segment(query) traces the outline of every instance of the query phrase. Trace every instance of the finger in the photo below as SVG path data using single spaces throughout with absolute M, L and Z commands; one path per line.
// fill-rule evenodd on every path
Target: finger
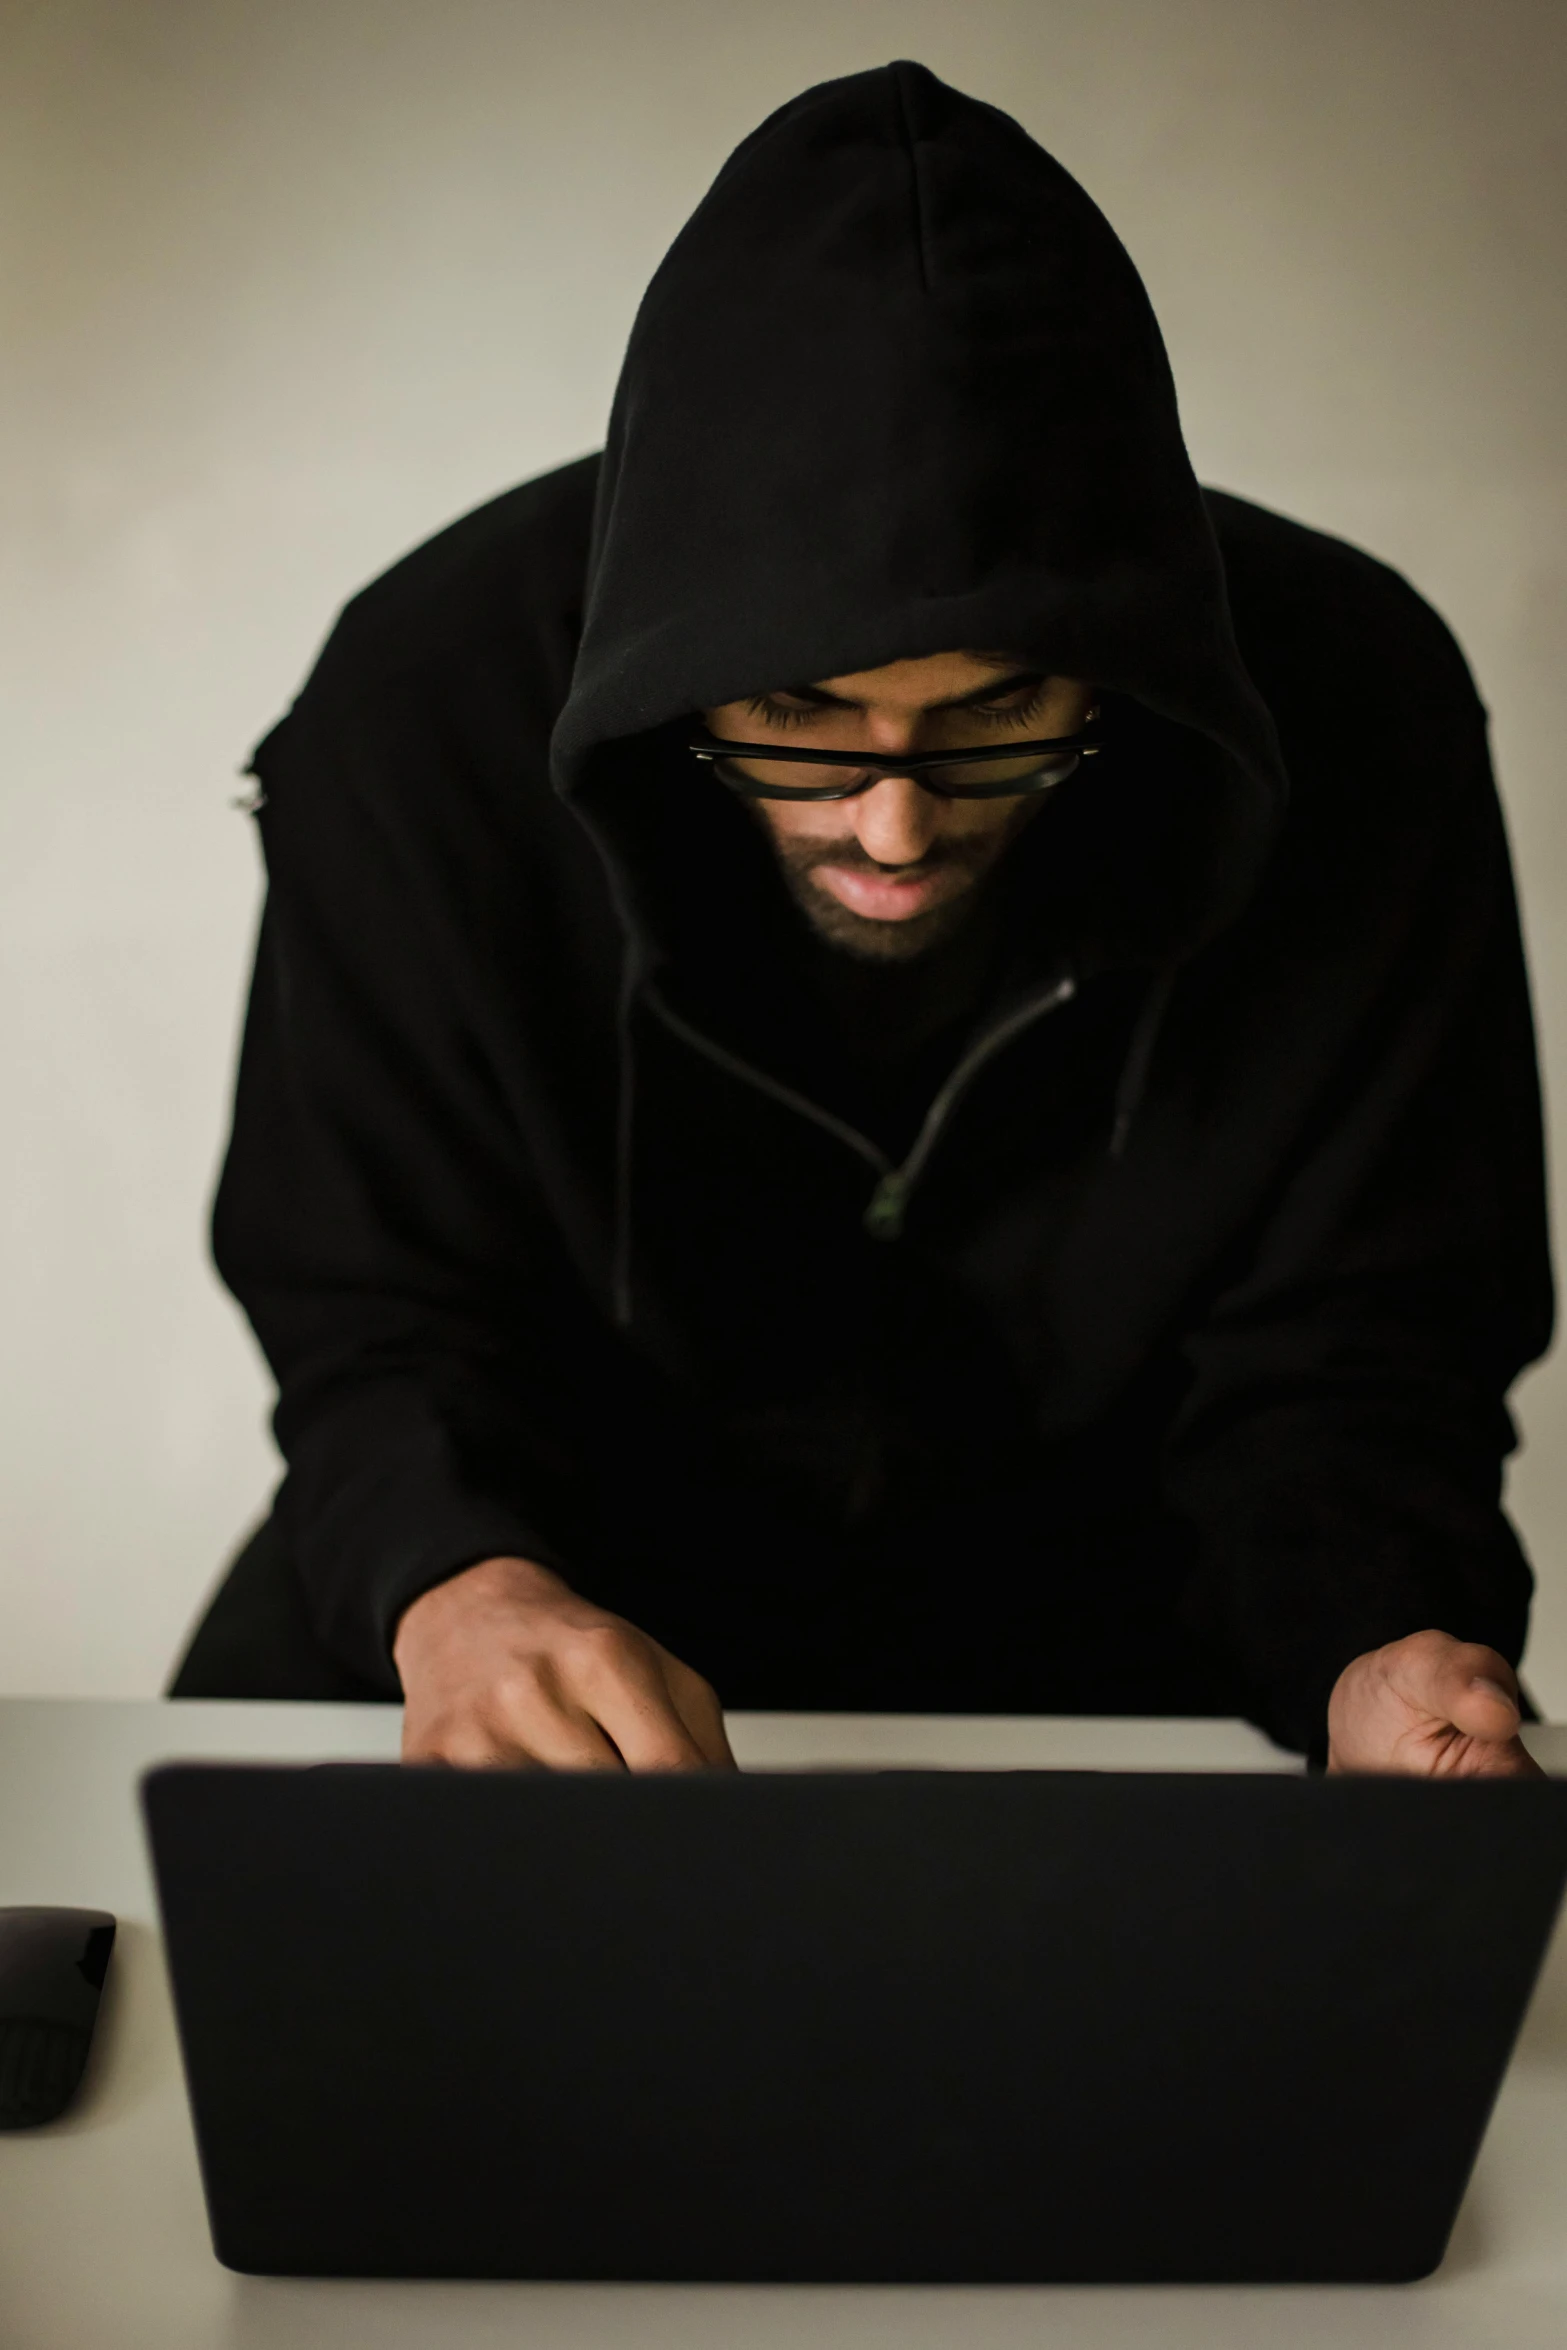
M 672 1703 L 710 1767 L 734 1769 L 738 1768 L 727 1734 L 723 1710 L 715 1691 L 696 1671 L 661 1650 L 661 1663 Z
M 709 1767 L 709 1759 L 660 1684 L 654 1683 L 644 1690 L 622 1685 L 610 1695 L 598 1717 L 630 1770 L 691 1770 Z
M 501 1768 L 517 1759 L 509 1749 L 470 1723 L 443 1723 L 414 1733 L 405 1728 L 400 1757 L 405 1764 L 436 1765 L 462 1769 Z
M 569 1693 L 611 1739 L 627 1767 L 636 1770 L 701 1768 L 708 1759 L 674 1705 L 658 1666 L 656 1644 L 618 1625 L 589 1627 L 577 1638 L 565 1668 Z
M 530 1680 L 523 1686 L 503 1684 L 487 1694 L 483 1706 L 446 1713 L 410 1729 L 405 1716 L 403 1761 L 431 1762 L 469 1769 L 534 1767 L 561 1770 L 621 1770 L 624 1766 L 617 1750 L 587 1715 Z
M 1468 1734 L 1462 1742 L 1462 1759 L 1457 1775 L 1476 1777 L 1537 1777 L 1545 1775 L 1541 1767 L 1529 1753 L 1520 1736 L 1495 1741 Z
M 1460 1642 L 1442 1634 L 1427 1633 L 1399 1645 L 1393 1656 L 1391 1678 L 1399 1694 L 1418 1710 L 1484 1741 L 1504 1741 L 1517 1736 L 1521 1720 L 1516 1678 L 1510 1665 L 1498 1652 L 1481 1644 Z
M 621 1752 L 588 1710 L 569 1696 L 530 1676 L 520 1681 L 502 1683 L 493 1693 L 490 1732 L 504 1743 L 511 1761 L 530 1761 L 555 1770 L 619 1771 L 625 1767 Z

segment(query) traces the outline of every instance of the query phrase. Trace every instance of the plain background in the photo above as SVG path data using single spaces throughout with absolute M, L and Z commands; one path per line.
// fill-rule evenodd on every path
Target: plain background
M 639 290 L 729 148 L 772 107 L 812 81 L 907 54 L 1017 114 L 1098 198 L 1141 266 L 1170 343 L 1190 444 L 1203 477 L 1355 539 L 1406 570 L 1456 627 L 1488 700 L 1520 877 L 1549 1095 L 1567 1101 L 1567 830 L 1559 807 L 1567 557 L 1563 384 L 1567 379 L 1567 6 L 1541 0 L 657 0 L 0 0 L 0 677 L 0 1112 L 6 1144 L 0 1187 L 0 1690 L 150 1694 L 231 1545 L 271 1487 L 267 1379 L 204 1258 L 204 1215 L 221 1138 L 257 897 L 257 863 L 233 772 L 295 689 L 339 603 L 405 548 L 496 490 L 596 445 Z M 1511 1497 L 1541 1578 L 1529 1672 L 1548 1713 L 1567 1716 L 1567 1379 L 1551 1364 L 1524 1381 Z

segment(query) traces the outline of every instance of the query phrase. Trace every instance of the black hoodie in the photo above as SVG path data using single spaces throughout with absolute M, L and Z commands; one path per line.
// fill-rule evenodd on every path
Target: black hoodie
M 1511 885 L 1480 706 L 1451 637 L 1402 580 L 1355 551 L 1194 483 L 1158 329 L 1132 264 L 1085 193 L 1008 118 L 901 64 L 807 91 L 740 146 L 657 273 L 635 324 L 604 453 L 500 498 L 412 555 L 349 605 L 294 709 L 256 753 L 269 886 L 216 1229 L 217 1258 L 279 1377 L 284 1528 L 322 1640 L 369 1683 L 391 1689 L 390 1634 L 412 1597 L 482 1555 L 539 1556 L 685 1654 L 733 1705 L 1246 1713 L 1288 1744 L 1319 1747 L 1330 1684 L 1352 1655 L 1429 1623 L 1520 1655 L 1530 1577 L 1498 1502 L 1509 1380 L 1548 1340 L 1550 1304 L 1534 1051 Z M 1006 858 L 991 905 L 1001 943 L 983 988 L 937 1043 L 947 1078 L 916 1137 L 877 1124 L 760 829 L 687 752 L 691 711 L 780 684 L 964 646 L 1004 649 L 1102 688 L 1109 748 L 1058 791 Z

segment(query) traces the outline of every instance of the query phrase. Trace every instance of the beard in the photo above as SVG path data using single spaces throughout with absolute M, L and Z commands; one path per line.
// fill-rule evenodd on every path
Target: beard
M 818 937 L 831 946 L 864 962 L 909 962 L 953 940 L 971 920 L 985 880 L 1035 811 L 1031 803 L 1022 801 L 1005 825 L 975 836 L 934 841 L 922 859 L 902 867 L 886 867 L 869 856 L 852 837 L 842 842 L 792 840 L 776 835 L 761 816 L 788 891 Z M 939 873 L 953 875 L 951 893 L 926 912 L 900 920 L 866 918 L 841 903 L 815 876 L 824 865 L 919 878 Z

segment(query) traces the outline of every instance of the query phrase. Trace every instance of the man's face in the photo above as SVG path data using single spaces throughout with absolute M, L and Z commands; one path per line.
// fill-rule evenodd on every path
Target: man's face
M 1040 804 L 1040 796 L 968 801 L 943 799 L 894 774 L 849 800 L 813 803 L 761 800 L 750 803 L 767 829 L 794 897 L 822 938 L 867 960 L 908 960 L 950 936 L 963 924 L 979 885 Z M 877 759 L 1073 734 L 1082 728 L 1094 704 L 1091 686 L 1047 675 L 1007 655 L 951 652 L 886 665 L 707 709 L 701 714 L 712 733 L 724 739 L 868 753 Z

